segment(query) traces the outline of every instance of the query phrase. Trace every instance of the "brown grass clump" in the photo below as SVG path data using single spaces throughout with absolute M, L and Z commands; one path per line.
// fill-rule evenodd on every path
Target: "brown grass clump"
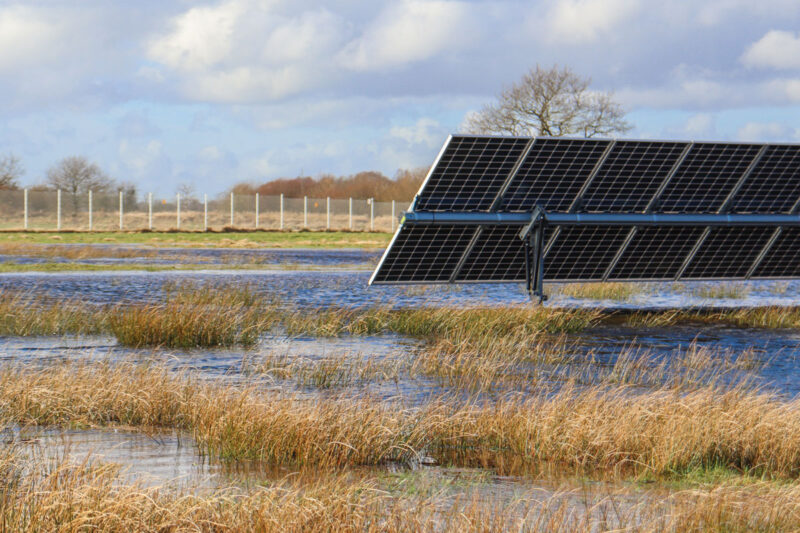
M 593 283 L 571 283 L 554 286 L 554 293 L 559 295 L 581 299 L 606 300 L 624 301 L 635 295 L 640 294 L 646 291 L 646 286 L 640 283 L 616 282 L 597 282 Z
M 258 459 L 274 465 L 314 466 L 326 468 L 414 461 L 423 453 L 444 464 L 493 468 L 504 474 L 523 474 L 555 468 L 563 472 L 668 476 L 719 467 L 775 478 L 796 478 L 800 473 L 800 401 L 785 402 L 771 395 L 744 388 L 699 387 L 689 391 L 669 388 L 637 392 L 626 386 L 563 387 L 560 392 L 546 393 L 526 400 L 508 399 L 485 405 L 441 398 L 414 410 L 368 399 L 331 399 L 321 402 L 260 392 L 253 388 L 200 382 L 186 376 L 175 376 L 160 368 L 88 364 L 64 365 L 39 371 L 21 368 L 3 370 L 0 374 L 0 415 L 24 425 L 121 425 L 139 427 L 174 427 L 189 430 L 202 450 L 211 455 L 233 459 Z
M 757 327 L 771 329 L 794 328 L 800 327 L 800 308 L 794 307 L 766 306 L 768 307 L 737 308 L 718 310 L 691 309 L 679 310 L 673 309 L 661 311 L 643 311 L 631 314 L 624 319 L 629 326 L 648 327 L 663 327 L 685 323 L 706 324 L 725 324 L 740 327 Z

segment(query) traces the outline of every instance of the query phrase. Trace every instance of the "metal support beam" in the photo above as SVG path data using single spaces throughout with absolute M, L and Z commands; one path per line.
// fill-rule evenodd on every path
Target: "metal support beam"
M 534 217 L 541 216 L 549 226 L 730 226 L 769 226 L 800 227 L 800 214 L 730 214 L 720 213 L 702 214 L 668 213 L 546 213 L 538 209 L 529 213 L 507 212 L 408 212 L 405 216 L 405 223 L 412 224 L 439 225 L 514 225 L 525 226 L 530 225 Z
M 610 154 L 617 141 L 612 140 L 601 155 L 576 196 L 571 203 L 567 211 L 571 213 L 579 209 L 582 205 L 584 195 L 592 183 Z
M 540 304 L 547 299 L 543 291 L 544 263 L 544 222 L 540 219 L 527 231 L 520 232 L 520 236 L 523 240 L 524 253 L 525 257 L 526 289 L 532 298 L 537 298 Z

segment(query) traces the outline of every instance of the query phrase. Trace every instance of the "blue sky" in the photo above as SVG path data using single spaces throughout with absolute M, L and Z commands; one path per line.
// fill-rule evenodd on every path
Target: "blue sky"
M 199 192 L 218 193 L 241 181 L 260 182 L 284 176 L 352 173 L 373 168 L 392 176 L 397 169 L 429 165 L 448 133 L 457 131 L 468 113 L 478 109 L 534 65 L 566 65 L 591 78 L 595 89 L 614 91 L 635 127 L 630 137 L 800 141 L 800 3 L 796 0 L 618 0 L 462 1 L 250 0 L 113 2 L 104 0 L 0 2 L 0 153 L 18 154 L 26 169 L 24 184 L 40 183 L 47 168 L 64 156 L 82 154 L 99 163 L 110 175 L 161 195 L 172 194 L 180 183 L 192 183 Z

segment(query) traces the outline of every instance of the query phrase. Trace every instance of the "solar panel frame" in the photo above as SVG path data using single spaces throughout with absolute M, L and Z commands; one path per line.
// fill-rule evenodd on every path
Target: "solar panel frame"
M 755 213 L 772 214 L 772 208 L 743 209 L 750 190 L 756 190 L 769 197 L 769 184 L 764 181 L 767 170 L 783 159 L 773 153 L 793 154 L 789 159 L 794 162 L 800 160 L 800 145 L 793 143 L 696 142 L 660 140 L 615 140 L 607 139 L 528 138 L 514 137 L 519 144 L 527 139 L 527 146 L 513 165 L 507 162 L 503 170 L 509 170 L 508 175 L 495 174 L 490 190 L 495 194 L 493 202 L 488 194 L 482 194 L 480 202 L 461 204 L 489 213 L 498 207 L 503 211 L 528 213 L 531 209 L 509 209 L 509 198 L 502 193 L 516 194 L 518 206 L 521 184 L 530 173 L 525 164 L 535 154 L 537 144 L 584 143 L 590 140 L 593 148 L 584 160 L 578 161 L 581 173 L 567 184 L 568 195 L 560 192 L 555 200 L 556 212 L 585 212 L 608 213 L 640 212 L 645 198 L 655 189 L 643 212 L 708 213 L 712 212 Z M 523 281 L 520 267 L 511 265 L 520 260 L 522 244 L 512 246 L 515 229 L 484 229 L 476 226 L 470 230 L 461 230 L 461 255 L 448 281 L 438 279 L 433 283 L 495 283 Z M 781 232 L 772 228 L 737 239 L 748 243 L 747 260 L 733 268 L 701 266 L 713 263 L 714 246 L 719 247 L 719 228 L 703 230 L 703 226 L 695 224 L 692 230 L 664 230 L 664 233 L 683 234 L 687 242 L 701 230 L 705 235 L 695 243 L 679 274 L 680 279 L 769 279 L 759 275 L 768 269 L 759 263 L 759 256 L 764 264 L 769 265 L 773 255 L 782 249 L 780 243 L 774 252 L 769 248 L 772 231 Z M 647 184 L 647 193 L 637 194 L 636 200 L 630 203 L 613 201 L 609 203 L 597 202 L 596 198 L 608 175 L 613 173 L 606 164 L 614 165 L 615 152 L 636 143 L 665 146 L 671 143 L 672 152 L 666 161 L 674 161 L 680 146 L 685 147 L 665 179 L 663 174 L 670 164 L 662 162 L 659 170 L 654 173 L 655 178 Z M 556 272 L 558 281 L 595 281 L 603 279 L 641 281 L 664 280 L 660 277 L 619 277 L 623 268 L 617 262 L 625 264 L 640 246 L 636 241 L 641 229 L 631 231 L 631 226 L 593 231 L 603 243 L 600 264 L 606 264 L 607 271 L 599 278 L 600 265 L 574 267 L 571 271 L 590 272 L 584 277 L 563 276 L 564 266 L 552 265 L 563 253 L 564 241 L 554 248 L 560 234 L 572 235 L 582 233 L 567 226 L 557 226 L 548 231 L 552 235 L 547 252 L 554 250 L 554 255 L 548 253 L 544 260 L 546 281 L 555 281 L 551 273 Z M 413 284 L 418 281 L 378 281 L 378 275 L 404 227 L 400 224 L 369 283 Z M 420 199 L 452 137 L 443 147 L 422 185 L 411 210 L 420 210 Z M 800 169 L 783 170 L 793 177 L 791 186 L 782 188 L 782 194 L 800 193 Z M 735 154 L 735 161 L 724 165 L 722 170 L 703 164 L 710 158 L 718 162 L 725 154 Z M 505 242 L 491 245 L 485 241 L 496 232 L 505 232 Z M 715 175 L 707 179 L 694 179 L 707 167 L 713 169 Z M 483 256 L 488 263 L 500 258 L 490 269 L 477 265 Z M 679 211 L 668 210 L 681 203 L 698 209 Z M 668 271 L 672 272 L 677 259 L 670 259 Z M 682 253 L 689 245 L 683 241 L 677 249 Z M 448 269 L 457 254 L 448 254 Z M 789 201 L 783 198 L 780 203 L 783 212 Z M 730 235 L 742 234 L 740 230 L 729 230 Z M 657 202 L 660 193 L 665 193 L 662 203 Z M 579 240 L 572 248 L 587 244 Z M 694 153 L 687 166 L 686 158 Z M 606 146 L 598 154 L 599 146 Z M 796 201 L 792 206 L 797 207 L 800 201 Z M 782 241 L 779 234 L 775 241 Z M 669 249 L 671 244 L 661 246 Z

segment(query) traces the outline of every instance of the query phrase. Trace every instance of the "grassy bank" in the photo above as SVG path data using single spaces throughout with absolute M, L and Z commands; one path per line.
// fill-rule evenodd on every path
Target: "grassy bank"
M 378 232 L 292 231 L 231 231 L 229 232 L 0 232 L 0 243 L 26 243 L 49 244 L 59 243 L 72 244 L 140 244 L 154 246 L 260 248 L 354 248 L 377 249 L 386 248 L 391 238 L 391 234 Z
M 672 477 L 721 468 L 771 479 L 793 479 L 800 475 L 800 401 L 785 401 L 746 387 L 722 388 L 707 386 L 688 391 L 670 387 L 635 393 L 625 386 L 565 387 L 558 393 L 537 395 L 527 399 L 508 399 L 489 404 L 440 398 L 414 409 L 373 400 L 343 398 L 317 402 L 261 391 L 254 387 L 204 382 L 187 375 L 175 375 L 162 368 L 124 364 L 62 364 L 43 369 L 7 367 L 0 371 L 0 416 L 20 425 L 103 427 L 178 428 L 191 432 L 201 450 L 210 455 L 230 459 L 253 459 L 276 465 L 330 469 L 395 462 L 412 463 L 427 455 L 442 465 L 490 468 L 504 475 L 527 475 L 553 471 L 579 475 Z

